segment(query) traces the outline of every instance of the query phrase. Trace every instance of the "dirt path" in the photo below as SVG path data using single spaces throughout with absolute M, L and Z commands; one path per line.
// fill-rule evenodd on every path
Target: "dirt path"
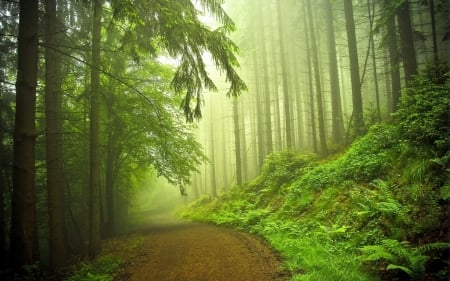
M 125 274 L 127 278 L 121 280 L 138 281 L 242 281 L 249 281 L 288 280 L 287 276 L 281 269 L 279 260 L 275 254 L 258 238 L 247 234 L 216 226 L 177 221 L 170 221 L 169 223 L 155 224 L 143 232 L 144 241 L 139 249 L 139 262 L 129 265 Z

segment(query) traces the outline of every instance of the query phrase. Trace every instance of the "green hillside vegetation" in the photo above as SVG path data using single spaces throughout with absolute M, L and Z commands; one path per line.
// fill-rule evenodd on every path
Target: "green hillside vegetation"
M 259 176 L 241 186 L 236 186 L 212 201 L 205 197 L 184 210 L 184 216 L 196 220 L 229 226 L 261 235 L 285 258 L 285 266 L 292 274 L 292 280 L 352 280 L 449 280 L 449 214 L 448 206 L 450 195 L 449 109 L 450 105 L 449 89 L 450 84 L 448 68 L 442 65 L 438 67 L 429 67 L 414 79 L 409 89 L 403 89 L 400 107 L 389 122 L 373 125 L 366 135 L 356 140 L 342 153 L 321 159 L 314 155 L 303 155 L 290 151 L 275 152 L 267 157 Z

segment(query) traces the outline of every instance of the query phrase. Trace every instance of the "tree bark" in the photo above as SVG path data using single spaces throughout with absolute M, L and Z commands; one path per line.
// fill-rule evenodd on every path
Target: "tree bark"
M 310 45 L 312 53 L 312 60 L 313 64 L 315 81 L 316 93 L 317 111 L 318 115 L 319 143 L 319 153 L 323 155 L 327 154 L 327 148 L 325 130 L 324 116 L 323 103 L 321 84 L 320 77 L 321 79 L 319 68 L 318 53 L 316 43 L 315 33 L 313 23 L 312 10 L 310 1 L 306 0 L 306 8 L 308 23 L 308 27 L 310 38 Z
M 363 107 L 362 102 L 361 87 L 357 46 L 355 28 L 354 20 L 353 15 L 353 9 L 352 0 L 344 0 L 344 8 L 346 24 L 346 28 L 348 41 L 348 47 L 350 63 L 350 68 L 352 91 L 353 114 L 354 126 L 355 135 L 359 136 L 365 133 L 365 126 L 363 116 Z
M 370 24 L 369 44 L 369 48 L 371 48 L 371 53 L 373 69 L 374 80 L 375 90 L 375 94 L 377 110 L 377 115 L 378 121 L 381 121 L 381 110 L 379 92 L 378 76 L 377 71 L 377 67 L 375 50 L 375 46 L 373 34 L 373 23 L 375 11 L 375 3 L 373 3 L 373 11 L 372 9 L 372 5 L 369 0 L 367 0 L 368 13 Z
M 67 262 L 68 253 L 65 223 L 65 207 L 63 161 L 62 132 L 62 108 L 61 91 L 60 56 L 57 51 L 59 38 L 57 25 L 58 21 L 56 11 L 56 0 L 45 0 L 46 10 L 45 41 L 46 44 L 45 53 L 45 85 L 46 139 L 46 156 L 49 226 L 50 270 L 55 270 Z
M 268 155 L 273 149 L 272 126 L 272 122 L 271 103 L 270 86 L 269 82 L 270 80 L 269 73 L 269 69 L 267 57 L 268 56 L 265 37 L 266 33 L 264 25 L 262 5 L 259 4 L 257 10 L 258 14 L 257 16 L 259 24 L 258 41 L 259 48 L 257 49 L 261 51 L 262 66 L 263 72 L 263 90 L 265 126 L 265 150 Z
M 308 84 L 310 116 L 311 126 L 312 146 L 315 153 L 319 152 L 317 137 L 316 126 L 315 114 L 314 99 L 314 92 L 313 79 L 312 72 L 310 71 L 313 67 L 311 62 L 310 41 L 308 33 L 308 26 L 307 15 L 305 5 L 303 5 L 304 9 L 304 26 L 305 30 L 304 30 L 306 50 L 307 65 L 308 71 L 307 70 L 308 76 Z
M 211 195 L 213 198 L 217 197 L 217 190 L 216 173 L 215 152 L 215 145 L 213 123 L 214 125 L 213 114 L 213 110 L 211 106 L 210 113 L 210 141 L 211 167 Z
M 99 131 L 99 116 L 100 112 L 99 105 L 100 77 L 100 73 L 98 68 L 100 65 L 100 53 L 101 31 L 102 5 L 103 0 L 94 0 L 92 43 L 92 59 L 91 78 L 90 107 L 90 185 L 89 228 L 89 255 L 92 257 L 97 255 L 100 250 L 101 233 L 100 220 L 100 164 Z
M 413 35 L 411 23 L 411 19 L 409 9 L 409 4 L 408 0 L 405 0 L 399 8 L 397 12 L 397 16 L 399 29 L 401 52 L 403 60 L 403 64 L 405 79 L 406 86 L 408 86 L 411 79 L 413 75 L 417 74 L 417 66 L 416 55 L 414 45 Z
M 19 270 L 22 266 L 32 264 L 39 260 L 37 249 L 36 217 L 34 184 L 35 168 L 35 148 L 36 128 L 35 119 L 38 60 L 38 0 L 21 0 L 19 4 L 20 10 L 19 23 L 17 76 L 16 87 L 16 108 L 14 134 L 14 147 L 12 207 L 12 213 L 10 234 L 11 248 L 11 264 L 14 270 Z
M 286 149 L 292 149 L 293 143 L 292 136 L 291 119 L 290 100 L 288 84 L 288 73 L 286 57 L 286 52 L 284 42 L 282 19 L 282 8 L 281 6 L 282 0 L 277 0 L 277 6 L 278 32 L 280 37 L 279 39 L 280 55 L 282 75 L 283 91 L 283 96 L 285 119 Z
M 401 86 L 399 66 L 400 60 L 400 56 L 398 48 L 398 43 L 395 21 L 395 17 L 390 17 L 387 22 L 386 33 L 389 57 L 390 65 L 391 84 L 392 106 L 392 111 L 396 111 L 399 103 Z M 389 0 L 385 0 L 385 5 L 388 5 Z
M 233 118 L 234 128 L 235 144 L 235 148 L 236 170 L 236 178 L 237 184 L 238 186 L 242 186 L 243 180 L 242 175 L 242 171 L 241 150 L 240 134 L 239 123 L 239 114 L 238 107 L 237 98 L 233 98 Z
M 435 15 L 434 0 L 428 0 L 429 11 L 431 20 L 432 39 L 433 47 L 433 60 L 435 65 L 437 65 L 439 61 L 439 58 L 437 40 L 436 22 Z
M 343 140 L 344 132 L 343 118 L 342 111 L 340 91 L 339 78 L 336 49 L 334 26 L 334 22 L 333 18 L 332 7 L 330 0 L 325 0 L 326 24 L 327 29 L 328 47 L 329 68 L 330 76 L 331 95 L 332 117 L 332 130 L 333 142 L 336 144 L 341 144 Z

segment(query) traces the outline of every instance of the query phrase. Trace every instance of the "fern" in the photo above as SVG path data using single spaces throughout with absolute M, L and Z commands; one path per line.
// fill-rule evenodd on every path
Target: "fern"
M 450 248 L 450 243 L 440 242 L 437 242 L 433 243 L 429 243 L 418 247 L 418 250 L 424 253 L 439 251 L 445 250 Z
M 417 247 L 411 247 L 410 243 L 406 241 L 399 242 L 399 241 L 391 239 L 385 239 L 378 245 L 369 245 L 361 248 L 362 255 L 361 258 L 362 261 L 375 262 L 383 260 L 389 262 L 385 270 L 400 270 L 406 273 L 415 280 L 422 280 L 425 270 L 425 266 L 430 257 L 425 254 L 434 251 L 439 251 L 450 248 L 450 243 L 444 243 L 440 242 L 427 244 Z

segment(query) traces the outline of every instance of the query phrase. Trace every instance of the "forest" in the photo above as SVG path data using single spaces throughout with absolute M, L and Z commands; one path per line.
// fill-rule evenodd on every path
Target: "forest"
M 0 0 L 0 280 L 65 280 L 69 281 L 158 280 L 176 281 L 207 280 L 256 281 L 275 280 L 415 280 L 450 280 L 450 24 L 450 2 L 444 0 L 95 0 Z

